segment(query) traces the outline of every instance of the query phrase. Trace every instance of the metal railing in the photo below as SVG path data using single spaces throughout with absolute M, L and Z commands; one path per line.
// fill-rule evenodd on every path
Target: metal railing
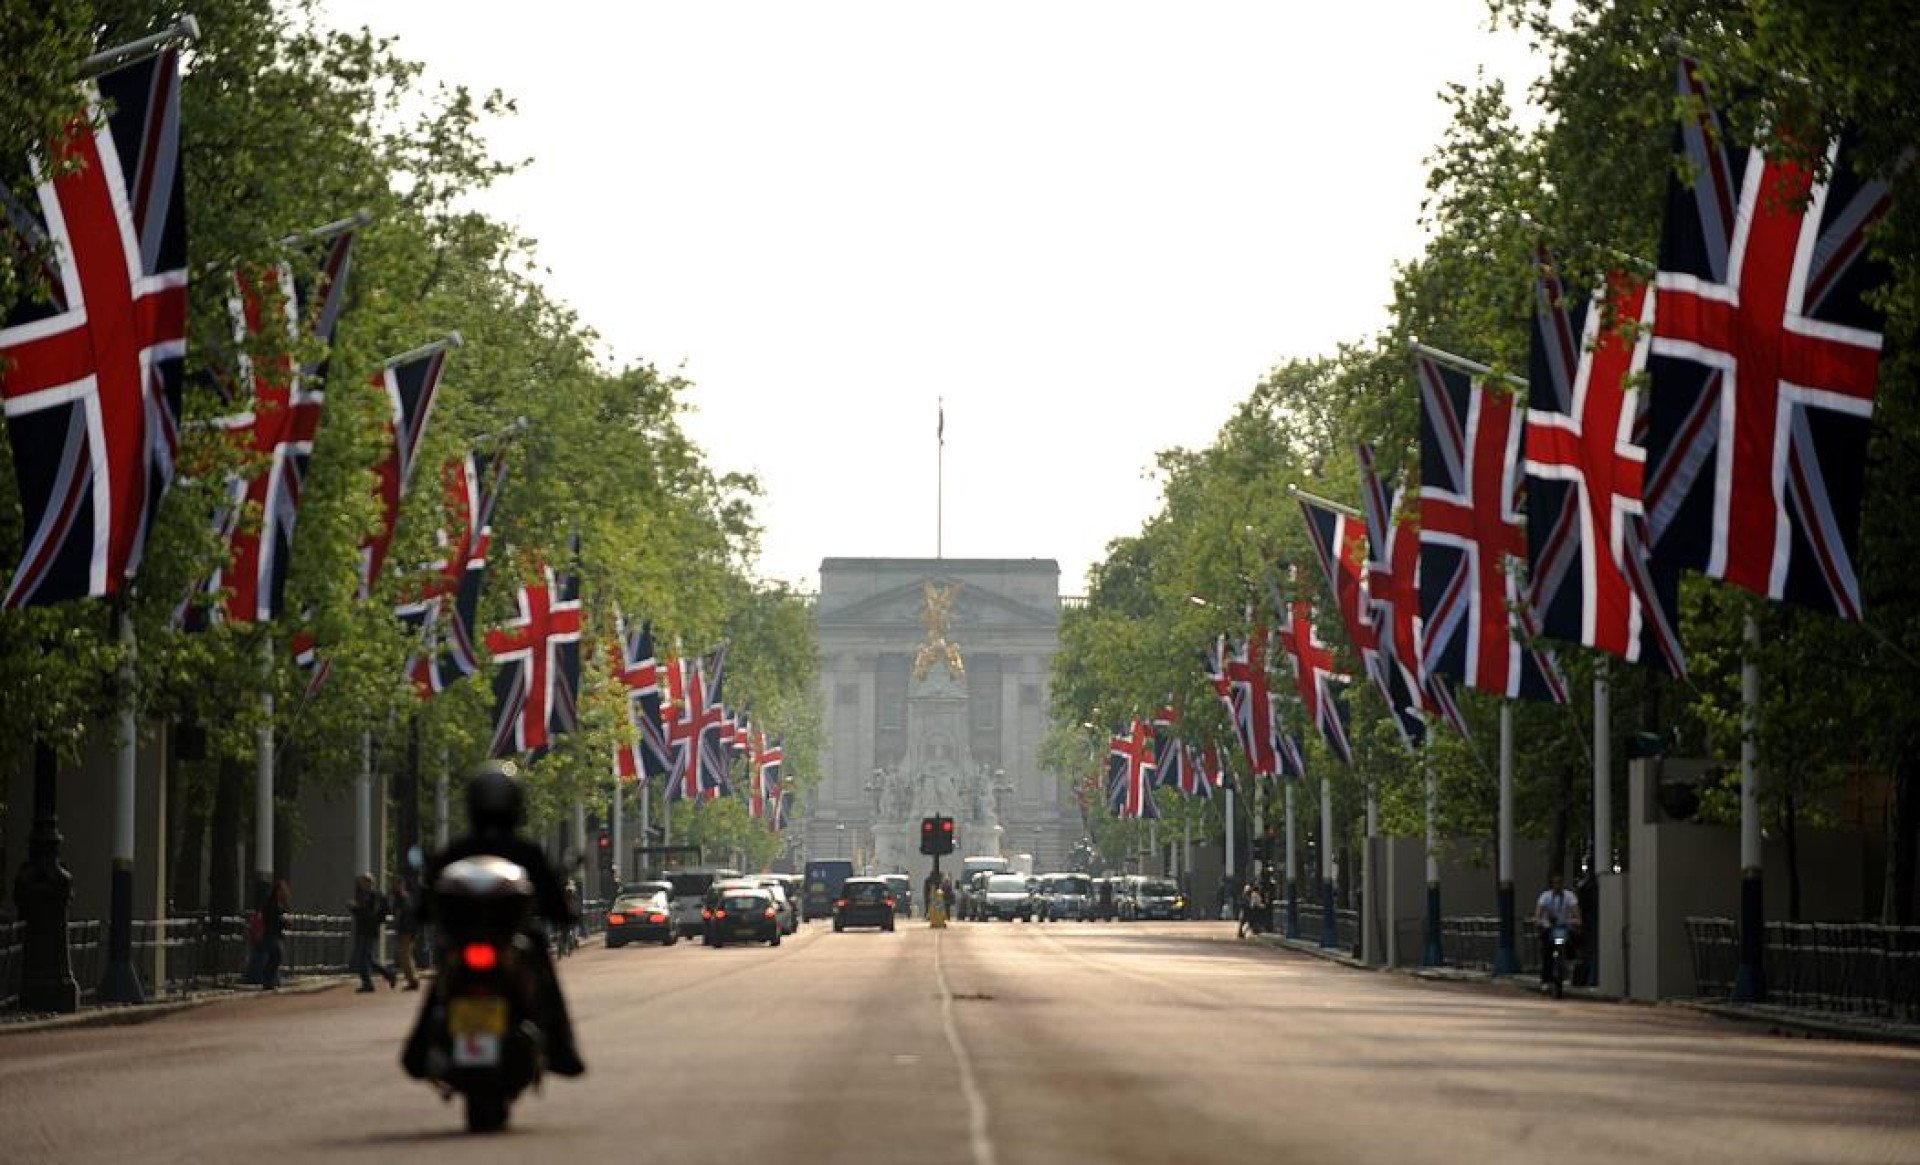
M 1903 1022 L 1920 1022 L 1920 927 L 1885 926 L 1869 923 L 1797 923 L 1778 921 L 1765 924 L 1763 967 L 1768 1002 L 1783 1006 Z M 1738 924 L 1732 919 L 1691 917 L 1685 920 L 1698 994 L 1708 998 L 1730 998 L 1740 960 Z

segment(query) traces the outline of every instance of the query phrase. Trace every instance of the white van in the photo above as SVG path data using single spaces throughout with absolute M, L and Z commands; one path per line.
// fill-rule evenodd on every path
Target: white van
M 671 915 L 676 933 L 683 938 L 703 934 L 702 910 L 708 889 L 718 880 L 740 878 L 741 871 L 722 867 L 696 867 L 666 871 L 665 878 L 671 885 Z

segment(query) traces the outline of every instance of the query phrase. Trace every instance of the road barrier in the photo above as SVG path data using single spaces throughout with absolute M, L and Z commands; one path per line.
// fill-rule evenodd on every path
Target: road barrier
M 1878 1018 L 1905 1023 L 1920 1021 L 1920 927 L 1899 927 L 1860 922 L 1775 922 L 1765 925 L 1763 968 L 1768 1002 L 1790 1007 Z M 1709 998 L 1730 998 L 1740 958 L 1738 924 L 1730 918 L 1687 917 L 1685 922 L 1699 995 Z

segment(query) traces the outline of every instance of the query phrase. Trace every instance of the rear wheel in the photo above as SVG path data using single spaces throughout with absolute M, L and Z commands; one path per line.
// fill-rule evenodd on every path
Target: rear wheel
M 768 944 L 776 947 L 782 944 L 782 936 L 777 926 Z
M 493 1088 L 480 1088 L 466 1093 L 466 1122 L 469 1133 L 484 1133 L 497 1132 L 505 1128 L 509 1115 L 509 1104 L 507 1098 Z

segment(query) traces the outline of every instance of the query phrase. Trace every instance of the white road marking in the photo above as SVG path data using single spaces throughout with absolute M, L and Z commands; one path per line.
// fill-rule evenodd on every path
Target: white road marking
M 978 1087 L 969 1055 L 961 1039 L 953 1017 L 954 997 L 945 974 L 942 955 L 944 933 L 935 932 L 935 968 L 942 1001 L 942 1018 L 945 1034 L 958 1066 L 962 1089 L 969 1108 L 969 1129 L 972 1155 L 975 1165 L 994 1165 L 996 1158 L 994 1148 L 988 1134 L 988 1114 L 984 1097 Z

